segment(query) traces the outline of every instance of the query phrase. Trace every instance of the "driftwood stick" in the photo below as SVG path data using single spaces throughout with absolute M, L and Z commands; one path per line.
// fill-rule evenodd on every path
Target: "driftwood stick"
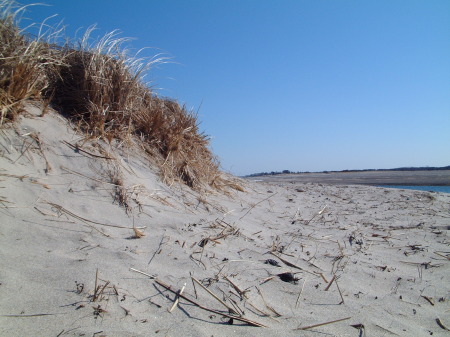
M 303 327 L 294 329 L 295 330 L 305 330 L 321 326 L 330 324 L 339 322 L 350 319 L 352 317 L 347 317 L 345 318 L 344 318 L 327 322 L 317 324 Z
M 206 311 L 214 313 L 218 315 L 224 316 L 234 320 L 240 321 L 248 324 L 252 326 L 261 327 L 266 327 L 266 326 L 260 323 L 241 317 L 229 314 L 224 313 L 216 310 L 207 308 L 201 305 L 185 296 L 186 295 L 179 294 L 179 298 L 180 297 L 194 305 Z M 172 289 L 172 287 L 157 279 L 155 279 L 155 282 L 159 285 L 173 293 L 177 294 L 177 291 Z

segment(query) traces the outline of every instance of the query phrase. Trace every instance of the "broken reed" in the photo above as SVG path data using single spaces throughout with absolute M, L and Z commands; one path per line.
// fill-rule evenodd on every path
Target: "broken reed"
M 147 59 L 128 56 L 123 46 L 128 40 L 117 37 L 117 32 L 111 32 L 94 44 L 90 43 L 93 28 L 88 29 L 84 37 L 76 43 L 65 42 L 61 45 L 48 42 L 61 40 L 62 31 L 52 27 L 39 30 L 40 35 L 33 39 L 23 33 L 18 26 L 19 18 L 25 7 L 19 8 L 13 0 L 0 0 L 0 109 L 1 113 L 0 126 L 9 121 L 14 121 L 21 112 L 25 100 L 32 99 L 42 100 L 75 122 L 88 138 L 95 139 L 101 138 L 111 142 L 115 139 L 127 145 L 139 144 L 160 168 L 164 181 L 168 184 L 179 181 L 195 189 L 210 187 L 217 189 L 236 186 L 239 191 L 240 185 L 226 183 L 220 173 L 218 161 L 209 148 L 209 138 L 198 130 L 197 116 L 174 100 L 157 97 L 143 79 L 146 72 L 156 63 L 164 62 L 165 58 Z

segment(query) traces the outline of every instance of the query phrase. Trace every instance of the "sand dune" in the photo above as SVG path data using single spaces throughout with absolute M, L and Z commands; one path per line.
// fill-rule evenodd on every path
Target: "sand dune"
M 39 108 L 30 108 L 29 115 L 20 117 L 14 127 L 0 130 L 0 187 L 0 336 L 303 336 L 448 336 L 450 280 L 448 234 L 450 222 L 450 195 L 415 191 L 394 190 L 365 186 L 241 181 L 246 192 L 195 192 L 184 185 L 168 186 L 161 181 L 157 171 L 138 149 L 126 149 L 100 142 L 85 142 L 60 115 L 51 112 L 40 118 Z M 212 311 L 207 311 L 182 298 L 172 311 L 175 295 L 161 285 L 167 284 L 176 292 L 184 287 L 183 296 Z

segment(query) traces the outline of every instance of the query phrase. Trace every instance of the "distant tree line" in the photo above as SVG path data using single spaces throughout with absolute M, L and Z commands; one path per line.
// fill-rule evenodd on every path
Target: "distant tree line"
M 313 172 L 316 173 L 339 173 L 337 172 L 345 173 L 358 172 L 381 171 L 431 171 L 446 170 L 450 170 L 450 166 L 443 167 L 407 167 L 388 169 L 369 169 L 353 170 L 331 171 L 327 171 Z M 288 170 L 284 170 L 282 171 L 278 171 L 264 172 L 256 173 L 245 176 L 246 177 L 254 177 L 271 175 L 290 174 L 306 174 L 312 172 L 306 171 L 300 171 L 296 172 Z

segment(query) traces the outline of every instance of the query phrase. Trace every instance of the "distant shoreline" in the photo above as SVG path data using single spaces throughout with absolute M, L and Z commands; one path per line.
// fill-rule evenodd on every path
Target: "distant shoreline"
M 381 185 L 399 185 L 422 186 L 450 186 L 450 169 L 446 170 L 379 170 L 357 171 L 324 172 L 318 173 L 290 173 L 284 174 L 266 175 L 246 177 L 246 179 L 253 180 L 258 180 L 270 182 L 314 183 L 319 183 L 337 185 L 370 185 L 374 186 Z

